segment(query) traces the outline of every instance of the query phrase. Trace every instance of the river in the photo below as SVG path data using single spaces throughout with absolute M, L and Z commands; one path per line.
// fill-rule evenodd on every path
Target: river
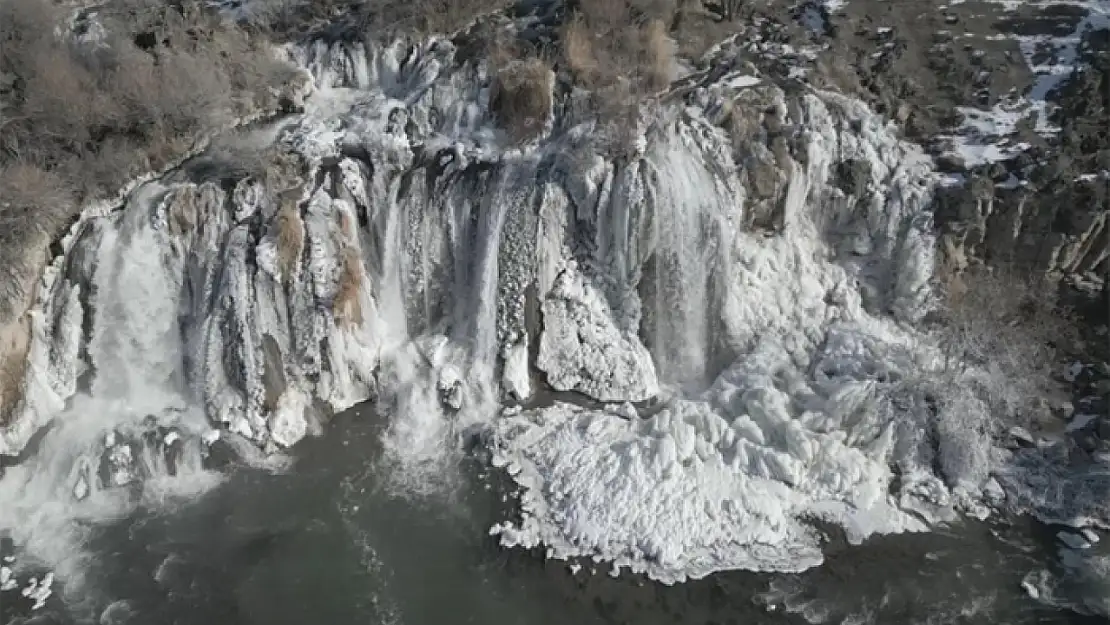
M 461 460 L 467 479 L 455 492 L 414 498 L 391 491 L 379 450 L 382 420 L 365 406 L 341 414 L 323 436 L 301 442 L 290 470 L 276 473 L 244 468 L 229 469 L 224 484 L 195 499 L 181 504 L 141 510 L 96 531 L 89 548 L 96 556 L 88 585 L 67 608 L 57 591 L 38 611 L 15 592 L 3 593 L 3 624 L 16 625 L 93 622 L 108 625 L 299 625 L 307 623 L 428 625 L 463 624 L 532 625 L 625 623 L 648 624 L 926 623 L 1089 624 L 1106 622 L 1041 605 L 1024 592 L 1020 582 L 1029 571 L 1051 565 L 1057 558 L 1054 531 L 1026 519 L 984 523 L 969 521 L 931 533 L 876 537 L 855 548 L 832 537 L 825 564 L 800 575 L 728 572 L 669 587 L 626 573 L 613 579 L 606 565 L 545 560 L 541 552 L 502 549 L 486 530 L 513 509 L 502 478 L 474 457 Z

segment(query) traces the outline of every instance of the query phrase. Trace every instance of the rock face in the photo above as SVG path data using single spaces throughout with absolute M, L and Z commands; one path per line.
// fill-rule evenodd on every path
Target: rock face
M 858 96 L 898 123 L 907 137 L 927 147 L 949 178 L 939 194 L 935 214 L 947 260 L 957 269 L 970 261 L 1007 266 L 1025 272 L 1061 277 L 1089 291 L 1104 284 L 1110 247 L 1105 225 L 1108 209 L 1108 158 L 1106 73 L 1110 22 L 1105 1 L 1068 3 L 923 2 L 901 8 L 876 0 L 851 0 L 828 12 L 809 1 L 811 44 L 828 48 L 812 80 L 828 81 Z

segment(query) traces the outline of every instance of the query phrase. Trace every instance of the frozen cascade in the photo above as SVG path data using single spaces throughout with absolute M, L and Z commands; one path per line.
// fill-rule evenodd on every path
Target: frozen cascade
M 788 95 L 776 86 L 724 79 L 674 93 L 676 104 L 649 120 L 635 157 L 613 159 L 595 142 L 595 124 L 556 106 L 541 138 L 508 148 L 488 106 L 490 79 L 483 64 L 457 60 L 451 42 L 436 39 L 384 47 L 320 41 L 290 52 L 316 82 L 305 113 L 265 130 L 267 172 L 231 181 L 194 162 L 138 189 L 118 211 L 81 220 L 42 283 L 23 414 L 0 437 L 5 454 L 22 448 L 29 428 L 54 423 L 29 459 L 0 477 L 0 530 L 11 531 L 26 550 L 72 577 L 53 530 L 120 513 L 135 493 L 112 484 L 124 481 L 143 496 L 193 490 L 216 478 L 200 464 L 216 425 L 223 437 L 275 453 L 324 426 L 328 414 L 371 399 L 390 420 L 384 445 L 398 488 L 419 492 L 442 487 L 461 441 L 479 433 L 524 489 L 522 525 L 495 527 L 505 544 L 546 544 L 554 557 L 595 556 L 672 581 L 725 568 L 798 570 L 821 562 L 820 537 L 805 521 L 817 517 L 843 526 L 853 541 L 877 532 L 920 530 L 951 513 L 959 491 L 973 496 L 983 478 L 983 433 L 943 425 L 969 423 L 967 405 L 929 401 L 933 352 L 909 326 L 928 308 L 933 242 L 928 208 L 933 180 L 928 160 L 858 102 L 817 90 Z M 867 162 L 870 179 L 850 194 L 836 178 L 837 165 L 850 160 Z M 737 139 L 724 130 L 727 115 L 762 119 L 770 110 L 780 119 Z M 548 390 L 579 393 L 610 407 L 595 411 L 554 402 Z M 660 399 L 661 411 L 641 418 L 629 403 Z M 773 183 L 755 191 L 749 180 L 770 166 Z M 763 229 L 751 226 L 756 212 L 779 215 Z M 540 406 L 501 412 L 505 400 Z M 109 466 L 99 482 L 88 467 Z
M 71 394 L 27 461 L 6 470 L 0 482 L 0 528 L 35 557 L 57 568 L 58 575 L 72 584 L 79 583 L 83 558 L 79 548 L 88 530 L 87 522 L 116 518 L 134 506 L 161 503 L 208 490 L 220 478 L 202 467 L 203 439 L 211 430 L 202 412 L 191 405 L 184 391 L 182 361 L 183 347 L 177 325 L 181 272 L 174 270 L 164 233 L 154 228 L 146 211 L 158 186 L 152 185 L 131 199 L 141 209 L 122 212 L 87 226 L 80 245 L 67 259 L 67 281 L 61 283 L 46 311 L 56 310 L 54 343 L 50 354 L 60 359 L 49 377 L 56 391 Z M 81 360 L 76 339 L 83 322 L 92 327 L 82 348 L 88 356 Z M 92 376 L 87 392 L 75 393 L 79 377 Z M 43 332 L 43 315 L 37 315 L 37 330 Z
M 892 315 L 921 306 L 931 249 L 927 184 L 928 166 L 917 152 L 899 144 L 874 117 L 857 104 L 830 94 L 808 94 L 799 101 L 809 149 L 791 174 L 785 195 L 782 231 L 770 237 L 735 227 L 740 208 L 719 169 L 721 160 L 701 160 L 693 149 L 668 160 L 667 198 L 672 205 L 712 207 L 695 213 L 715 215 L 721 249 L 698 267 L 724 266 L 715 288 L 724 292 L 721 332 L 740 356 L 704 393 L 671 402 L 659 413 L 644 419 L 625 412 L 594 411 L 559 405 L 501 419 L 495 425 L 495 457 L 524 488 L 522 524 L 494 527 L 507 545 L 547 545 L 550 555 L 599 557 L 670 582 L 726 568 L 797 571 L 821 562 L 820 538 L 804 519 L 820 518 L 843 527 L 853 542 L 874 533 L 925 529 L 944 506 L 945 488 L 925 465 L 906 457 L 897 423 L 906 417 L 882 408 L 895 391 L 905 392 L 932 364 L 929 351 L 890 317 L 867 313 L 857 282 L 883 280 Z M 827 180 L 833 165 L 846 156 L 868 158 L 877 183 L 871 201 L 855 204 Z M 688 316 L 693 298 L 688 290 L 667 322 L 680 331 L 669 344 L 679 351 L 656 356 L 657 363 L 694 357 L 705 328 Z M 840 264 L 820 227 L 865 237 L 869 250 L 858 249 Z M 895 461 L 906 467 L 900 494 L 889 494 Z M 703 289 L 697 270 L 681 274 L 686 289 Z M 681 233 L 684 226 L 672 224 L 669 231 Z M 885 263 L 887 275 L 873 273 Z
M 655 240 L 653 259 L 647 261 L 654 274 L 654 289 L 647 309 L 652 318 L 647 335 L 660 376 L 668 382 L 703 383 L 709 361 L 709 345 L 711 314 L 720 308 L 711 302 L 711 281 L 723 281 L 730 268 L 730 254 L 727 248 L 729 219 L 737 214 L 734 208 L 742 206 L 742 192 L 731 185 L 728 168 L 708 168 L 702 159 L 690 158 L 698 150 L 697 143 L 710 143 L 703 137 L 684 133 L 677 136 L 668 134 L 650 146 L 644 163 L 649 169 L 650 209 L 657 222 L 653 224 Z

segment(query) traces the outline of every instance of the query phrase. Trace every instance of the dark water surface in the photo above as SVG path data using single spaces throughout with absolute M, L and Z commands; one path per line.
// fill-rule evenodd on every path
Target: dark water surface
M 470 477 L 455 495 L 420 499 L 393 495 L 383 482 L 379 459 L 380 420 L 367 409 L 356 409 L 338 418 L 324 437 L 306 441 L 296 450 L 296 464 L 286 475 L 239 469 L 218 489 L 177 509 L 136 515 L 104 529 L 92 546 L 98 556 L 84 604 L 68 615 L 57 597 L 34 613 L 6 598 L 1 624 L 94 622 L 108 625 L 302 625 L 307 624 L 504 625 L 675 624 L 899 623 L 1051 623 L 1083 625 L 1105 621 L 1053 610 L 1030 600 L 1019 586 L 1025 574 L 1055 558 L 1052 532 L 1028 522 L 1005 524 L 970 523 L 929 534 L 882 537 L 855 548 L 833 540 L 826 565 L 798 576 L 731 572 L 669 587 L 627 574 L 612 579 L 607 565 L 583 562 L 575 575 L 565 562 L 543 561 L 542 552 L 500 549 L 487 530 L 507 512 L 496 476 L 484 475 L 478 460 L 462 468 Z

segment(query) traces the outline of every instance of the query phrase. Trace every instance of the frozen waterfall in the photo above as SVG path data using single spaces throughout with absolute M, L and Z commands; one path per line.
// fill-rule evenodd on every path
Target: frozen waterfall
M 440 488 L 463 439 L 484 441 L 523 489 L 523 523 L 494 527 L 506 545 L 546 545 L 552 557 L 595 556 L 669 582 L 726 568 L 799 570 L 821 562 L 821 538 L 809 519 L 840 524 L 853 541 L 877 532 L 924 530 L 981 488 L 984 435 L 944 424 L 973 422 L 976 406 L 933 401 L 927 379 L 937 364 L 932 348 L 911 327 L 928 306 L 933 244 L 929 205 L 934 181 L 928 159 L 859 102 L 813 89 L 790 94 L 760 81 L 696 77 L 646 124 L 638 154 L 614 160 L 596 143 L 594 122 L 556 107 L 541 139 L 510 148 L 487 106 L 490 79 L 484 65 L 456 60 L 451 42 L 434 40 L 386 47 L 320 42 L 291 51 L 317 86 L 303 113 L 257 133 L 277 137 L 263 151 L 266 173 L 231 180 L 198 160 L 138 189 L 117 210 L 88 214 L 75 226 L 41 287 L 24 411 L 0 437 L 0 452 L 15 453 L 39 425 L 52 424 L 24 461 L 0 477 L 0 529 L 65 576 L 76 574 L 81 520 L 108 518 L 141 501 L 200 490 L 219 476 L 204 463 L 214 441 L 275 453 L 323 427 L 330 414 L 371 399 L 390 420 L 384 443 L 400 489 Z M 867 178 L 846 186 L 837 172 L 845 162 L 863 162 Z M 743 117 L 747 135 L 729 134 L 728 117 Z M 573 406 L 558 401 L 569 393 L 586 398 Z

